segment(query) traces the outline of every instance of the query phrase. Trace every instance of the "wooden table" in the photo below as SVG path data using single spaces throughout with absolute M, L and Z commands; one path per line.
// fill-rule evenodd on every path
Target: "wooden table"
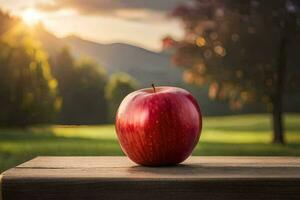
M 273 199 L 300 199 L 300 157 L 192 157 L 182 164 L 172 167 L 167 167 L 153 168 L 138 166 L 130 161 L 125 157 L 38 157 L 30 161 L 20 165 L 7 171 L 2 174 L 2 200 L 77 200 L 81 199 L 92 200 L 136 199 L 147 200 L 167 199 L 172 200 L 182 199 L 186 200 L 191 199 L 262 199 L 266 200 Z

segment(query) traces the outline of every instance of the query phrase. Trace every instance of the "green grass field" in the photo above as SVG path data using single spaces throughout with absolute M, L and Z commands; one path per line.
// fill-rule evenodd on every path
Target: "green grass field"
M 26 130 L 18 129 L 0 129 L 0 172 L 36 156 L 45 155 L 84 156 L 87 155 L 91 156 L 110 155 L 123 155 L 117 141 L 113 125 L 104 125 L 100 126 L 43 126 L 33 127 Z M 264 115 L 246 115 L 219 117 L 205 117 L 203 130 L 199 144 L 192 155 L 233 155 L 269 156 L 273 155 L 292 156 L 300 156 L 300 114 L 290 114 L 285 116 L 285 124 L 288 144 L 284 146 L 271 144 L 271 125 L 270 116 Z

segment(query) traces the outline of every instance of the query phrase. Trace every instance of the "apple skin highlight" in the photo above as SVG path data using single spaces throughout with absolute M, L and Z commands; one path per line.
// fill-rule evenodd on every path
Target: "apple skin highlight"
M 194 97 L 187 91 L 183 89 L 175 87 L 154 87 L 152 88 L 142 89 L 131 93 L 124 98 L 120 105 L 116 115 L 116 131 L 120 145 L 124 153 L 133 161 L 141 165 L 150 166 L 157 166 L 174 165 L 180 163 L 189 157 L 199 140 L 202 127 L 202 118 L 200 109 Z

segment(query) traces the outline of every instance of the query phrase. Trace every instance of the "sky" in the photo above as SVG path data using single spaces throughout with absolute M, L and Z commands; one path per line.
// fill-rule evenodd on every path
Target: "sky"
M 188 0 L 96 0 L 7 0 L 0 0 L 0 7 L 14 15 L 19 15 L 29 25 L 33 25 L 42 22 L 47 29 L 59 37 L 63 37 L 69 35 L 76 35 L 82 38 L 102 43 L 107 43 L 122 42 L 131 44 L 155 51 L 161 50 L 161 39 L 165 36 L 170 35 L 176 38 L 182 37 L 183 31 L 180 22 L 175 19 L 168 17 L 168 13 L 178 5 L 186 2 Z

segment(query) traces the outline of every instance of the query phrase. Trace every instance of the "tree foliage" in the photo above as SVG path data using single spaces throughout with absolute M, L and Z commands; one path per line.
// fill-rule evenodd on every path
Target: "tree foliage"
M 20 24 L 20 20 L 17 18 L 11 16 L 7 13 L 6 13 L 1 10 L 0 11 L 0 35 L 2 35 L 6 32 L 10 30 L 13 27 L 17 25 L 15 24 Z
M 127 74 L 125 73 L 116 73 L 112 75 L 111 76 L 105 89 L 106 100 L 107 99 L 109 103 L 109 118 L 110 122 L 113 122 L 115 117 L 116 112 L 121 102 L 127 94 L 128 94 L 134 91 L 138 88 L 138 84 L 137 81 Z
M 107 76 L 104 70 L 94 62 L 86 58 L 83 58 L 76 63 L 67 48 L 63 48 L 57 56 L 55 64 L 53 66 L 53 72 L 59 83 L 59 91 L 63 98 L 63 102 L 59 122 L 65 124 L 90 124 L 105 123 L 107 115 L 107 105 L 104 93 L 104 88 L 107 81 Z
M 296 91 L 299 87 L 299 77 L 296 72 L 299 72 L 299 58 L 293 57 L 294 52 L 299 48 L 300 2 L 293 0 L 276 0 L 272 1 L 254 0 L 239 1 L 235 0 L 194 0 L 188 4 L 180 6 L 173 11 L 172 15 L 179 18 L 184 23 L 185 36 L 183 40 L 179 41 L 175 41 L 169 38 L 165 38 L 165 47 L 175 47 L 175 51 L 173 60 L 178 66 L 182 66 L 185 70 L 183 76 L 185 81 L 192 84 L 201 85 L 209 84 L 209 97 L 216 99 L 228 100 L 229 104 L 232 109 L 238 109 L 245 104 L 251 102 L 261 102 L 265 103 L 270 111 L 273 111 L 275 117 L 281 117 L 281 111 L 283 91 Z M 273 124 L 282 124 L 281 119 L 278 118 Z M 278 129 L 277 133 L 282 132 L 281 127 L 277 127 Z M 286 81 L 289 84 L 284 88 Z
M 21 23 L 12 24 L 13 20 L 10 21 L 8 16 L 2 13 L 0 19 L 0 25 L 1 29 L 0 38 L 0 103 L 1 107 L 0 118 L 0 125 L 4 126 L 25 126 L 38 123 L 48 123 L 52 121 L 60 105 L 60 100 L 57 95 L 56 90 L 57 86 L 57 82 L 52 76 L 49 65 L 47 56 L 41 49 L 38 42 L 32 38 L 30 34 Z

